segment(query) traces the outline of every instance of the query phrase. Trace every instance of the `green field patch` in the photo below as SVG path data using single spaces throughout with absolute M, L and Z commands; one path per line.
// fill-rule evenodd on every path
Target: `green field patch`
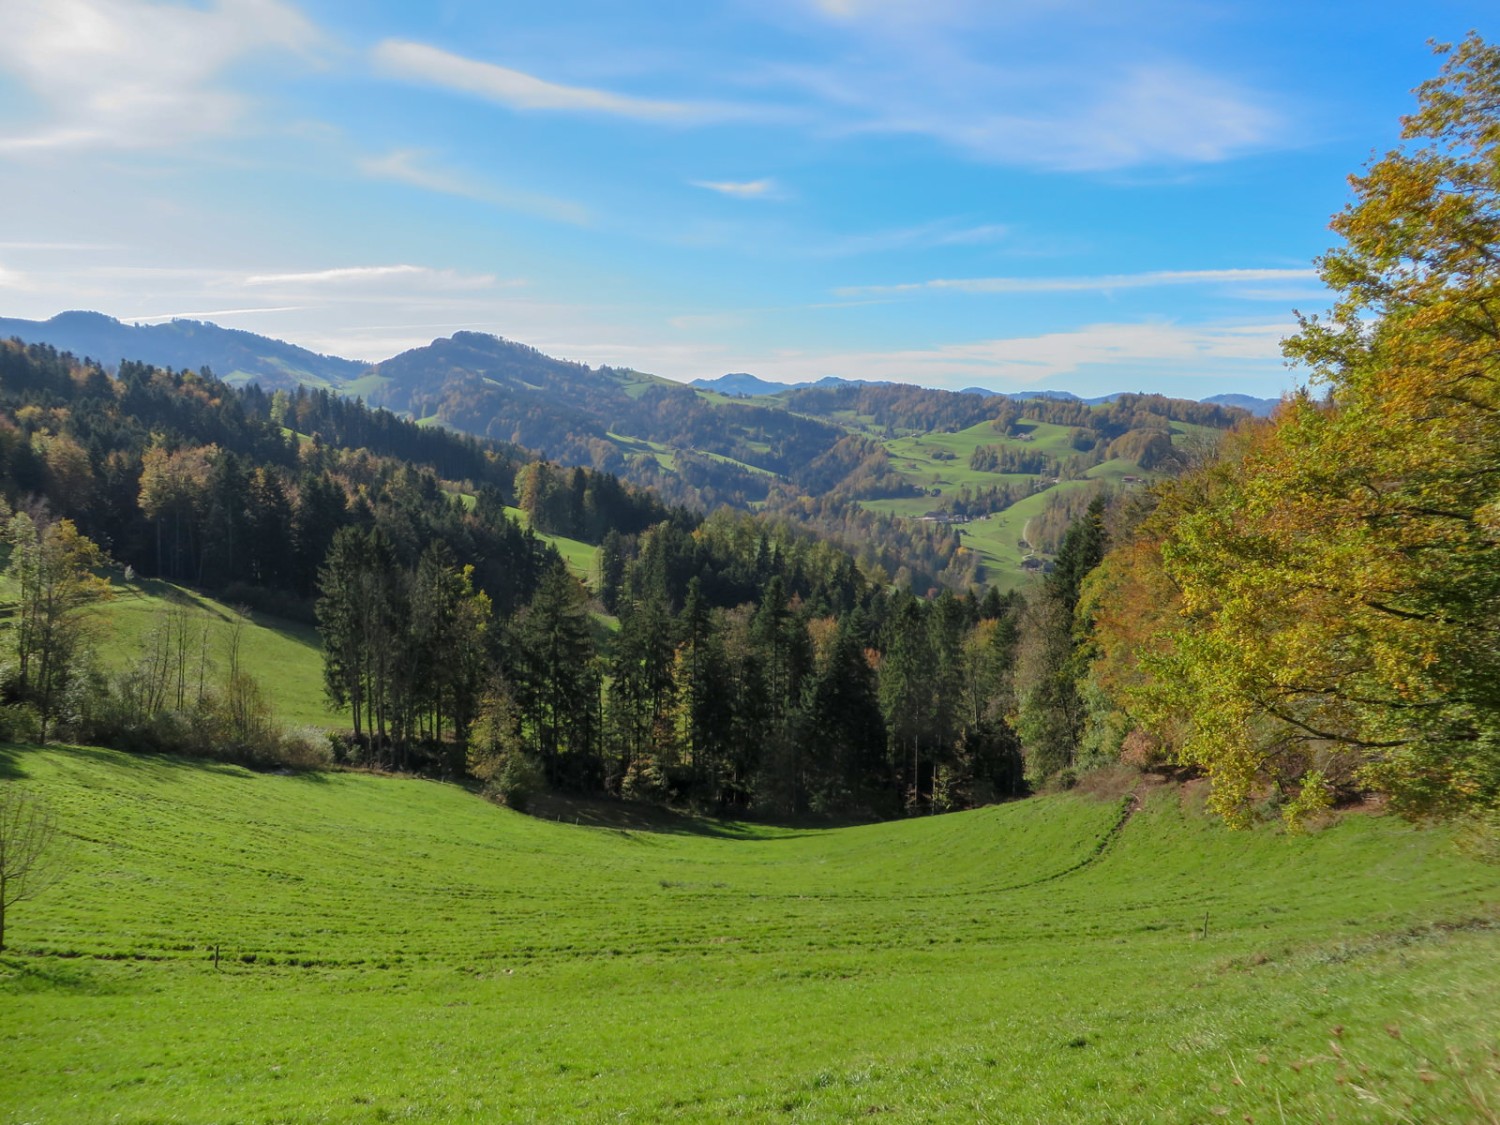
M 1141 804 L 1052 796 L 955 815 L 844 829 L 802 829 L 660 817 L 589 827 L 519 816 L 448 784 L 341 773 L 288 777 L 89 749 L 0 748 L 0 773 L 46 794 L 69 837 L 66 876 L 51 892 L 15 910 L 0 973 L 6 1067 L 0 1078 L 0 1121 L 295 1121 L 843 1121 L 865 1116 L 908 1121 L 1468 1121 L 1499 1094 L 1492 1054 L 1500 1016 L 1495 870 L 1456 853 L 1449 835 L 1363 814 L 1297 839 L 1269 827 L 1233 834 L 1201 813 L 1195 793 L 1165 786 Z
M 1036 554 L 1030 547 L 1022 547 L 1021 542 L 1027 539 L 1027 524 L 1035 516 L 1040 514 L 1053 495 L 1091 486 L 1090 480 L 1062 481 L 1045 491 L 1031 495 L 1002 511 L 962 525 L 962 540 L 965 546 L 978 551 L 985 565 L 988 578 L 1005 589 L 1013 588 L 1028 580 L 1024 564 L 1026 559 Z
M 660 468 L 669 471 L 676 471 L 675 449 L 662 443 L 612 432 L 607 432 L 606 437 L 617 446 L 628 456 L 643 457 L 654 459 Z
M 538 532 L 533 532 L 541 539 L 556 548 L 571 572 L 582 581 L 588 582 L 592 580 L 598 550 L 594 545 L 568 537 Z M 523 509 L 508 506 L 504 509 L 510 517 L 529 527 L 529 518 Z
M 123 670 L 140 657 L 146 637 L 178 611 L 186 612 L 192 652 L 192 679 L 196 685 L 202 632 L 207 629 L 207 681 L 210 687 L 222 682 L 227 666 L 230 641 L 238 624 L 241 661 L 263 690 L 277 720 L 288 726 L 342 727 L 347 719 L 329 705 L 323 693 L 321 638 L 313 626 L 234 607 L 207 595 L 158 580 L 135 580 L 127 584 L 116 574 L 112 578 L 113 599 L 90 610 L 100 660 L 106 669 Z
M 1026 438 L 998 433 L 988 421 L 952 433 L 934 432 L 883 441 L 893 470 L 918 487 L 928 490 L 937 489 L 944 498 L 955 494 L 964 486 L 980 490 L 1003 484 L 1050 476 L 1044 472 L 1033 474 L 1004 474 L 971 469 L 968 464 L 975 449 L 987 445 L 1044 453 L 1056 461 L 1076 453 L 1069 443 L 1069 427 L 1026 421 L 1020 423 Z
M 390 376 L 384 376 L 371 372 L 349 381 L 340 388 L 342 394 L 367 400 L 371 396 L 392 382 Z

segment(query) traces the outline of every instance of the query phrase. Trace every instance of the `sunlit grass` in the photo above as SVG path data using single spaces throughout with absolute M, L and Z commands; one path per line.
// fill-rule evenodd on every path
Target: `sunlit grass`
M 282 777 L 102 751 L 16 748 L 0 754 L 0 769 L 49 794 L 71 838 L 67 880 L 15 914 L 0 979 L 0 1120 L 16 1122 L 735 1120 L 1158 1121 L 1475 1120 L 1476 1098 L 1497 1099 L 1497 871 L 1455 853 L 1446 834 L 1361 815 L 1309 837 L 1227 832 L 1178 789 L 1159 790 L 1117 835 L 1121 803 L 1059 796 L 944 817 L 830 831 L 663 819 L 663 832 L 582 827 L 522 817 L 448 785 L 346 774 Z

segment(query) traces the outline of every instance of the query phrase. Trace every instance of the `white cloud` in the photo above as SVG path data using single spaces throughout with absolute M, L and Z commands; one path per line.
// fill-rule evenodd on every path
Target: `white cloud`
M 359 169 L 368 176 L 406 184 L 438 193 L 465 198 L 494 207 L 538 216 L 574 225 L 587 225 L 592 221 L 587 207 L 570 201 L 540 194 L 507 190 L 472 182 L 461 175 L 426 165 L 427 153 L 414 149 L 396 149 L 382 156 L 364 158 L 358 162 Z
M 1287 269 L 1245 269 L 1163 271 L 1076 277 L 1001 277 L 958 279 L 936 279 L 920 282 L 885 285 L 843 287 L 835 291 L 840 296 L 892 294 L 926 291 L 945 291 L 982 294 L 999 293 L 1107 292 L 1116 290 L 1181 285 L 1206 285 L 1315 280 L 1318 276 L 1317 271 L 1309 268 Z
M 0 68 L 16 75 L 49 110 L 51 119 L 31 133 L 0 138 L 0 150 L 19 154 L 85 146 L 128 148 L 170 145 L 228 131 L 243 117 L 245 101 L 216 82 L 223 71 L 242 57 L 259 51 L 308 52 L 321 40 L 317 31 L 296 9 L 280 0 L 219 0 L 208 8 L 142 0 L 5 0 L 0 5 Z
M 321 286 L 331 284 L 348 284 L 374 283 L 396 280 L 452 289 L 490 288 L 497 282 L 493 275 L 462 275 L 450 270 L 436 270 L 426 267 L 404 264 L 386 266 L 333 268 L 315 271 L 254 275 L 244 278 L 244 284 L 252 286 Z
M 0 288 L 17 289 L 30 288 L 29 283 L 25 275 L 17 271 L 12 270 L 0 265 Z
M 605 115 L 652 122 L 691 123 L 745 116 L 746 111 L 726 106 L 643 98 L 580 86 L 570 86 L 548 81 L 515 69 L 471 59 L 421 43 L 390 39 L 376 45 L 372 56 L 379 70 L 389 75 L 475 95 L 520 111 L 547 111 Z
M 698 187 L 731 197 L 746 199 L 782 199 L 786 196 L 771 178 L 763 178 L 758 180 L 741 182 L 731 181 L 692 181 L 692 186 Z
M 258 314 L 272 314 L 301 311 L 305 306 L 276 306 L 274 307 L 260 307 L 188 311 L 121 318 L 128 323 L 156 323 L 182 319 L 201 319 L 237 317 Z
M 1153 376 L 1186 371 L 1221 383 L 1227 367 L 1273 369 L 1280 361 L 1279 341 L 1295 328 L 1290 324 L 1184 326 L 1162 322 L 1128 324 L 1094 324 L 1072 331 L 902 350 L 825 353 L 783 351 L 760 357 L 736 356 L 737 370 L 748 370 L 771 380 L 793 382 L 835 375 L 959 388 L 967 386 L 1032 387 L 1097 368 L 1119 371 L 1122 382 L 1149 368 Z
M 1180 66 L 1138 67 L 1125 73 L 1089 80 L 1070 73 L 1067 80 L 1087 92 L 1082 95 L 1043 75 L 1034 87 L 1023 91 L 1000 89 L 982 77 L 958 99 L 934 94 L 920 81 L 901 98 L 879 93 L 869 99 L 870 119 L 850 127 L 850 132 L 907 133 L 930 136 L 984 161 L 1061 171 L 1102 172 L 1146 165 L 1215 163 L 1280 140 L 1282 118 L 1232 83 Z M 975 111 L 975 105 L 999 105 L 996 111 Z

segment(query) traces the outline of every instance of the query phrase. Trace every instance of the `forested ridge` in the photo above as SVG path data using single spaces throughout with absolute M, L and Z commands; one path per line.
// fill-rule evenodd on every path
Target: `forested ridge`
M 1021 606 L 1018 597 L 943 594 L 931 602 L 870 578 L 848 552 L 776 518 L 722 509 L 708 518 L 667 506 L 605 474 L 525 459 L 517 450 L 417 425 L 321 391 L 275 392 L 232 388 L 205 374 L 122 365 L 118 378 L 48 347 L 0 344 L 0 464 L 9 518 L 9 591 L 17 618 L 51 614 L 52 634 L 11 629 L 17 660 L 6 667 L 6 726 L 14 734 L 53 732 L 140 749 L 182 748 L 256 761 L 279 758 L 273 706 L 232 654 L 210 661 L 180 624 L 167 619 L 126 668 L 105 669 L 90 659 L 86 633 L 67 629 L 79 611 L 110 591 L 90 576 L 108 557 L 130 581 L 157 577 L 279 612 L 311 613 L 326 648 L 326 687 L 351 724 L 332 751 L 343 760 L 448 774 L 469 772 L 519 804 L 540 786 L 732 807 L 870 815 L 975 804 L 1024 789 L 1022 759 L 1008 720 Z M 578 581 L 532 527 L 599 544 L 591 588 Z
M 214 357 L 214 370 L 234 385 L 257 385 L 284 394 L 300 387 L 357 396 L 402 417 L 535 451 L 556 463 L 599 470 L 653 491 L 664 502 L 705 514 L 721 506 L 771 511 L 856 553 L 867 572 L 878 566 L 904 586 L 964 589 L 975 583 L 1021 577 L 1014 541 L 965 550 L 959 531 L 920 526 L 909 511 L 893 512 L 871 502 L 896 499 L 963 520 L 1000 512 L 1052 486 L 1108 472 L 1111 464 L 1146 473 L 1170 469 L 1185 427 L 1225 429 L 1243 414 L 1217 406 L 1135 393 L 1093 403 L 1039 395 L 1023 399 L 901 385 L 835 381 L 748 400 L 706 392 L 632 370 L 561 361 L 526 345 L 475 332 L 460 332 L 369 367 L 320 356 L 278 341 L 190 321 L 148 327 L 124 325 L 94 313 L 67 313 L 44 323 L 8 322 L 32 342 L 72 341 L 77 353 L 140 360 L 133 345 L 195 371 Z M 960 483 L 891 455 L 900 439 L 960 432 L 985 426 L 987 457 L 964 448 L 957 461 L 976 472 Z M 1067 448 L 1044 450 L 1025 446 L 1035 425 L 1068 428 Z M 182 365 L 198 348 L 202 358 Z M 1056 536 L 1041 540 L 1055 550 Z

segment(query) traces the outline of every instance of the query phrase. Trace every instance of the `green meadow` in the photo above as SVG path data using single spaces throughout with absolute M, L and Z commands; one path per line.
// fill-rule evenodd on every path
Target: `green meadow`
M 346 773 L 270 776 L 232 767 L 84 748 L 0 748 L 0 775 L 45 793 L 65 827 L 66 876 L 43 896 L 14 908 L 0 965 L 0 1120 L 8 1123 L 656 1121 L 1250 1122 L 1493 1120 L 1500 1103 L 1500 874 L 1456 849 L 1452 835 L 1362 813 L 1296 838 L 1269 827 L 1233 834 L 1201 812 L 1201 790 L 1164 785 L 1132 795 L 1046 797 L 959 814 L 862 827 L 805 829 L 643 816 L 636 826 L 590 826 L 598 807 L 553 805 L 563 821 L 523 817 L 448 784 Z
M 126 584 L 117 572 L 111 572 L 111 599 L 88 610 L 89 627 L 100 662 L 107 671 L 124 668 L 140 658 L 147 637 L 178 610 L 187 613 L 193 682 L 197 680 L 199 642 L 206 629 L 208 663 L 206 678 L 211 685 L 223 681 L 231 639 L 238 629 L 241 658 L 269 700 L 273 700 L 277 720 L 288 726 L 337 727 L 347 725 L 347 717 L 332 709 L 324 695 L 321 641 L 314 627 L 261 613 L 246 611 L 195 591 L 156 579 L 137 579 Z M 8 586 L 0 582 L 0 599 L 9 594 Z
M 598 548 L 583 541 L 559 535 L 536 532 L 537 538 L 553 546 L 559 553 L 571 572 L 582 581 L 588 582 L 593 580 Z M 505 507 L 506 514 L 529 528 L 529 517 L 524 510 L 516 507 Z
M 1003 484 L 1020 484 L 1035 478 L 1035 474 L 1005 474 L 969 469 L 969 458 L 976 448 L 987 443 L 1022 450 L 1040 450 L 1060 460 L 1074 452 L 1069 444 L 1069 428 L 1048 423 L 1028 423 L 1028 440 L 997 433 L 988 421 L 956 432 L 931 432 L 883 441 L 893 470 L 927 491 L 929 495 L 860 501 L 864 508 L 915 520 L 954 497 L 966 486 L 976 491 Z M 1116 487 L 1128 487 L 1126 475 L 1155 480 L 1156 474 L 1143 471 L 1133 462 L 1115 458 L 1087 469 L 1083 480 L 1063 481 L 1022 500 L 1000 512 L 961 526 L 960 533 L 965 546 L 978 552 L 985 567 L 986 580 L 1005 589 L 1014 589 L 1028 581 L 1022 562 L 1032 552 L 1019 546 L 1027 536 L 1027 523 L 1044 510 L 1054 496 L 1102 480 Z M 1173 443 L 1212 439 L 1217 432 L 1201 426 L 1173 422 L 1171 426 Z

